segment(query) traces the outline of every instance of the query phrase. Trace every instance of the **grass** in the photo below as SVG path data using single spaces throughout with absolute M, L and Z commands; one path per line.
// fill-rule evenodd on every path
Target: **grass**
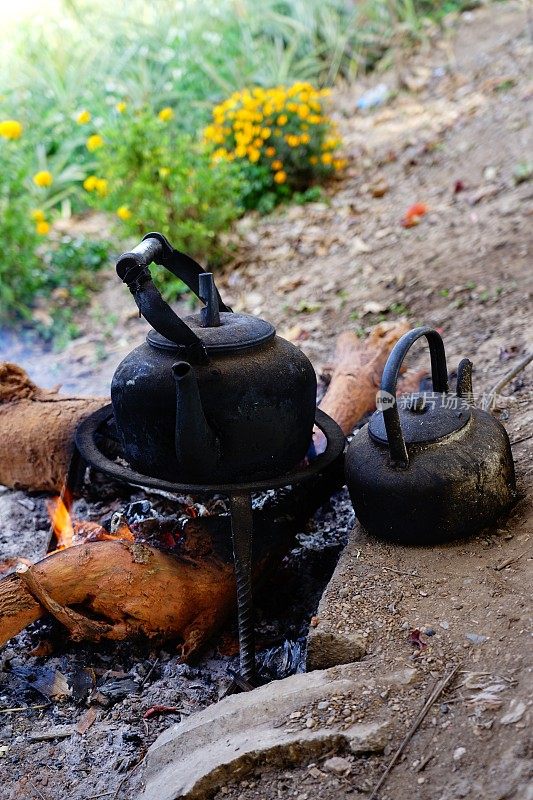
M 87 198 L 80 185 L 94 164 L 94 156 L 84 147 L 88 129 L 76 123 L 77 114 L 85 108 L 91 112 L 94 129 L 101 129 L 112 122 L 117 102 L 126 102 L 130 108 L 149 107 L 156 113 L 166 105 L 174 109 L 177 123 L 182 132 L 196 138 L 209 118 L 213 106 L 235 91 L 251 85 L 266 87 L 302 80 L 324 88 L 372 69 L 399 39 L 413 41 L 423 38 L 427 19 L 440 20 L 444 14 L 470 6 L 469 0 L 261 0 L 163 0 L 150 4 L 142 0 L 49 0 L 35 5 L 35 15 L 0 32 L 1 119 L 18 118 L 24 125 L 23 145 L 35 170 L 49 170 L 54 176 L 53 186 L 38 203 L 45 213 L 67 216 L 87 209 Z M 22 273 L 17 279 L 22 287 L 38 285 L 40 293 L 52 292 L 55 276 L 50 260 L 35 251 L 34 236 L 26 259 L 22 232 L 14 244 L 13 261 L 21 272 L 28 263 L 28 281 Z M 0 292 L 2 312 L 21 311 L 20 291 L 16 306 L 9 286 Z M 320 190 L 314 187 L 294 198 L 297 203 L 320 198 Z M 52 276 L 35 281 L 36 257 L 41 269 Z M 35 194 L 30 173 L 18 183 Z M 76 297 L 77 281 L 75 268 L 69 287 Z M 29 287 L 25 302 L 29 309 L 34 299 Z
M 440 18 L 444 12 L 466 6 L 465 0 L 363 0 L 354 4 L 351 0 L 221 0 L 161 0 L 151 5 L 142 0 L 116 0 L 111 4 L 98 0 L 64 0 L 60 21 L 53 14 L 47 21 L 29 20 L 19 26 L 8 47 L 3 46 L 4 110 L 20 113 L 21 98 L 27 108 L 39 141 L 62 121 L 54 153 L 61 152 L 76 130 L 73 118 L 79 108 L 90 108 L 94 117 L 106 116 L 118 100 L 125 99 L 136 105 L 171 106 L 182 110 L 182 125 L 192 134 L 206 121 L 212 105 L 235 90 L 250 85 L 269 86 L 304 79 L 321 86 L 332 86 L 339 77 L 348 79 L 371 68 L 386 51 L 399 25 L 412 36 L 419 36 L 425 17 Z

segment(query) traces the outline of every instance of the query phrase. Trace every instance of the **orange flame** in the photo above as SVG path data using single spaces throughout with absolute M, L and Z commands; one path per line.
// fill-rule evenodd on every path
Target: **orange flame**
M 47 502 L 47 507 L 56 541 L 55 551 L 65 549 L 81 542 L 121 540 L 135 542 L 135 536 L 126 523 L 122 524 L 115 533 L 109 533 L 97 523 L 80 521 L 75 519 L 71 516 L 70 510 L 72 503 L 72 495 L 67 492 Z
M 61 496 L 47 502 L 47 509 L 51 519 L 52 526 L 56 539 L 56 549 L 59 550 L 72 546 L 74 537 L 74 529 L 70 513 L 68 508 Z

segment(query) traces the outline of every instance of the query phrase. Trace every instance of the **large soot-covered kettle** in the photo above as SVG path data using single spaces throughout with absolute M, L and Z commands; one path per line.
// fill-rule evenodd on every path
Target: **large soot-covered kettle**
M 316 400 L 316 376 L 310 361 L 297 347 L 278 336 L 269 322 L 249 315 L 234 313 L 222 302 L 211 273 L 207 273 L 190 257 L 175 250 L 161 234 L 151 233 L 132 251 L 121 256 L 117 263 L 117 274 L 128 286 L 142 315 L 152 326 L 145 343 L 133 350 L 119 365 L 113 378 L 111 392 L 115 421 L 126 459 L 141 473 L 177 482 L 224 483 L 265 478 L 288 471 L 303 459 L 311 442 Z M 148 266 L 152 262 L 164 266 L 181 279 L 206 304 L 199 313 L 180 319 L 163 299 L 152 281 Z
M 346 459 L 346 478 L 355 512 L 365 529 L 374 535 L 399 541 L 423 544 L 469 534 L 494 521 L 495 517 L 513 501 L 515 489 L 514 467 L 508 435 L 502 425 L 488 413 L 472 407 L 472 363 L 466 358 L 459 363 L 456 395 L 449 393 L 444 345 L 438 332 L 428 327 L 419 327 L 405 334 L 392 350 L 383 373 L 378 408 L 367 425 L 355 435 L 348 448 Z M 424 335 L 428 341 L 431 357 L 433 392 L 414 394 L 396 401 L 396 386 L 402 362 L 413 343 Z

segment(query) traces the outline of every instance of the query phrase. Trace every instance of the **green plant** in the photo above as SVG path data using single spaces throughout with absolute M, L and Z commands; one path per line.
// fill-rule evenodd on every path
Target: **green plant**
M 298 82 L 289 87 L 279 86 L 266 89 L 256 87 L 236 92 L 212 110 L 212 123 L 204 129 L 204 138 L 211 147 L 213 163 L 228 162 L 237 164 L 243 177 L 243 203 L 246 208 L 258 208 L 262 211 L 270 210 L 276 203 L 289 198 L 296 192 L 301 200 L 306 189 L 313 183 L 324 179 L 344 167 L 346 162 L 335 153 L 341 141 L 337 137 L 333 123 L 324 111 L 323 100 L 327 90 L 317 90 L 310 83 Z
M 27 301 L 35 293 L 38 282 L 39 261 L 35 253 L 40 237 L 31 218 L 32 201 L 27 189 L 26 182 L 29 169 L 28 156 L 21 143 L 22 127 L 17 121 L 3 121 L 0 132 L 0 321 L 11 321 L 15 315 L 28 315 Z M 6 122 L 15 122 L 15 127 L 6 126 Z
M 177 249 L 185 251 L 205 263 L 216 266 L 224 256 L 219 236 L 239 214 L 240 179 L 234 166 L 226 163 L 212 164 L 208 154 L 186 134 L 180 133 L 168 114 L 154 115 L 150 109 L 145 109 L 121 114 L 114 123 L 102 130 L 103 145 L 95 151 L 97 175 L 88 176 L 84 183 L 89 201 L 97 207 L 112 211 L 117 215 L 120 235 L 140 236 L 151 230 L 157 230 L 166 235 Z M 167 295 L 179 293 L 184 287 L 171 276 L 165 274 L 163 284 Z
M 61 349 L 72 339 L 77 337 L 80 331 L 75 318 L 77 312 L 89 303 L 92 293 L 97 287 L 96 273 L 108 263 L 110 246 L 108 241 L 64 236 L 58 240 L 50 240 L 40 249 L 41 261 L 38 280 L 34 288 L 34 300 L 43 308 L 44 313 L 36 315 L 36 328 L 43 339 L 53 342 L 56 349 Z

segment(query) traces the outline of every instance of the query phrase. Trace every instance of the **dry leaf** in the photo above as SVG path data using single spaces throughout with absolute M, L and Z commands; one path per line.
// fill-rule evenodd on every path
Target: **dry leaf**
M 82 735 L 90 728 L 95 721 L 97 717 L 97 711 L 92 705 L 83 715 L 75 726 L 76 732 Z

